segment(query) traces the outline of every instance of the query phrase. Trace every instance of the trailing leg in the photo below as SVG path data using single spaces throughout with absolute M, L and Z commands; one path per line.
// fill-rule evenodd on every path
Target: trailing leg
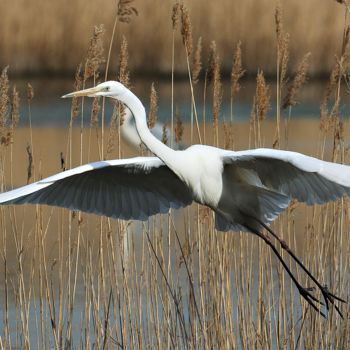
M 327 310 L 329 309 L 329 306 L 328 301 L 332 304 L 333 304 L 335 308 L 341 317 L 343 318 L 343 316 L 337 305 L 334 304 L 334 300 L 338 300 L 338 301 L 346 303 L 346 301 L 342 299 L 331 293 L 328 289 L 326 285 L 322 286 L 317 280 L 305 266 L 295 255 L 293 252 L 286 243 L 285 241 L 278 237 L 278 235 L 274 233 L 272 229 L 265 224 L 261 222 L 259 223 L 274 237 L 278 240 L 281 246 L 294 260 L 304 271 L 311 279 L 321 291 L 324 298 Z
M 326 317 L 326 315 L 316 306 L 314 302 L 321 304 L 324 304 L 316 298 L 311 294 L 307 288 L 302 287 L 293 274 L 285 262 L 268 236 L 249 226 L 250 225 L 245 225 L 247 229 L 251 230 L 250 231 L 258 236 L 264 240 L 266 244 L 270 246 L 270 247 L 273 251 L 282 264 L 296 286 L 297 287 L 300 294 L 312 307 L 324 317 Z

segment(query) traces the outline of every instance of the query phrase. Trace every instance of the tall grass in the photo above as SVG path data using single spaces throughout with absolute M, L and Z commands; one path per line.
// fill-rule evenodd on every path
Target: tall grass
M 301 299 L 295 288 L 267 246 L 251 234 L 215 231 L 213 212 L 196 204 L 187 209 L 152 217 L 144 223 L 115 220 L 43 206 L 0 206 L 0 251 L 2 262 L 0 297 L 2 303 L 0 326 L 0 349 L 23 348 L 107 349 L 128 348 L 150 349 L 157 348 L 280 349 L 347 348 L 350 344 L 349 324 L 350 304 L 341 305 L 343 321 L 331 306 L 326 320 Z M 71 122 L 67 130 L 39 129 L 15 129 L 17 97 L 15 91 L 11 97 L 6 68 L 0 83 L 1 158 L 0 169 L 2 191 L 27 182 L 30 164 L 37 179 L 59 171 L 63 162 L 73 168 L 86 159 L 92 160 L 121 155 L 128 157 L 134 153 L 119 140 L 111 147 L 96 114 L 91 116 L 91 126 L 74 129 Z M 272 226 L 318 279 L 337 295 L 346 299 L 349 288 L 350 245 L 349 200 L 344 198 L 335 203 L 311 207 L 292 201 L 286 212 Z M 289 122 L 279 125 L 278 145 L 288 144 L 291 149 L 321 156 L 326 159 L 348 163 L 348 153 L 344 141 L 350 133 L 341 120 L 339 100 L 343 92 L 340 72 L 345 66 L 347 37 L 345 32 L 344 46 L 325 93 L 320 121 L 294 121 L 292 108 L 296 91 L 302 84 L 291 85 L 294 95 L 281 89 L 280 104 L 284 93 L 289 97 Z M 233 125 L 228 129 L 220 115 L 221 91 L 219 58 L 220 48 L 215 46 L 213 57 L 216 61 L 214 73 L 213 103 L 216 107 L 213 121 L 200 125 L 207 144 L 225 147 L 233 143 L 237 149 L 253 146 L 276 146 L 276 120 L 266 120 L 265 115 L 270 106 L 268 82 L 260 70 L 257 75 L 257 83 L 250 123 Z M 77 72 L 75 87 L 94 84 L 101 74 L 99 64 L 92 69 L 89 80 L 84 79 L 85 71 L 81 65 Z M 185 142 L 198 142 L 200 133 L 192 133 L 189 124 L 183 129 L 178 116 L 176 122 L 177 138 L 183 135 Z M 85 108 L 73 100 L 71 119 L 82 118 Z M 312 286 L 305 275 L 287 260 L 303 285 Z M 236 78 L 243 72 L 241 59 L 236 55 Z M 300 130 L 311 138 L 305 146 L 300 143 Z M 25 151 L 28 138 L 33 153 L 32 161 Z M 94 62 L 95 55 L 102 56 L 99 50 L 89 58 Z M 34 96 L 28 97 L 30 118 L 30 104 Z M 189 103 L 195 98 L 192 94 L 188 98 Z M 188 59 L 188 49 L 185 45 L 185 55 Z M 188 61 L 185 66 L 191 76 Z

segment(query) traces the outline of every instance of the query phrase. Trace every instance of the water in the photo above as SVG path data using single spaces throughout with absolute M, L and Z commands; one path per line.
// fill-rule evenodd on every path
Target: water
M 26 80 L 16 78 L 13 82 L 21 94 L 21 113 L 20 126 L 29 126 L 28 109 L 26 98 L 26 90 L 27 82 L 30 82 L 34 89 L 35 96 L 31 103 L 31 116 L 33 126 L 52 126 L 65 127 L 69 124 L 71 103 L 69 99 L 59 99 L 62 95 L 72 91 L 73 82 L 71 78 L 34 78 Z M 326 81 L 309 82 L 298 92 L 296 99 L 299 103 L 292 108 L 292 118 L 319 118 L 320 112 L 320 105 L 326 89 Z M 255 93 L 255 81 L 250 80 L 242 83 L 242 89 L 234 100 L 233 107 L 234 122 L 245 122 L 249 120 L 253 97 Z M 178 109 L 183 122 L 189 122 L 191 117 L 191 95 L 188 82 L 184 80 L 176 80 L 174 86 L 174 108 Z M 157 115 L 161 121 L 170 123 L 171 107 L 171 88 L 170 79 L 158 81 L 155 79 L 155 85 L 158 95 L 159 106 Z M 153 80 L 149 78 L 143 78 L 134 82 L 132 89 L 145 105 L 148 111 L 150 88 Z M 220 118 L 230 120 L 230 82 L 223 80 L 223 94 Z M 196 103 L 199 118 L 201 123 L 203 116 L 203 83 L 195 86 Z M 341 115 L 346 119 L 350 114 L 350 97 L 348 93 L 343 93 L 340 108 Z M 271 107 L 266 118 L 272 118 L 276 115 L 275 90 L 275 83 L 270 81 Z M 211 119 L 212 107 L 211 85 L 209 86 L 207 95 L 206 112 L 207 121 Z M 84 117 L 85 125 L 89 125 L 91 110 L 91 100 L 84 105 Z M 111 103 L 106 103 L 105 119 L 108 124 L 113 108 Z M 282 111 L 282 118 L 288 118 L 288 111 Z M 80 117 L 75 120 L 76 125 L 80 125 Z

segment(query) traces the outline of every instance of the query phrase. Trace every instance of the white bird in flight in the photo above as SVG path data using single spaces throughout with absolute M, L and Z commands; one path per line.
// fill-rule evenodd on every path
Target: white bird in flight
M 292 198 L 309 205 L 334 201 L 345 195 L 350 195 L 350 166 L 327 162 L 295 152 L 270 149 L 257 149 L 234 152 L 204 145 L 194 145 L 182 151 L 176 151 L 168 147 L 151 134 L 147 126 L 145 109 L 138 97 L 120 83 L 115 81 L 108 81 L 89 89 L 73 92 L 61 97 L 102 96 L 114 98 L 129 108 L 135 119 L 137 131 L 141 140 L 156 157 L 140 157 L 125 159 L 99 161 L 74 168 L 0 195 L 0 204 L 16 204 L 31 203 L 57 206 L 115 218 L 145 220 L 150 216 L 159 213 L 167 213 L 170 208 L 186 207 L 194 201 L 211 208 L 215 213 L 215 226 L 218 231 L 249 231 L 260 237 L 269 245 L 292 279 L 302 297 L 316 310 L 326 317 L 316 304 L 323 304 L 310 293 L 310 289 L 301 286 L 268 236 L 270 232 L 295 261 L 308 275 L 321 291 L 328 311 L 329 302 L 333 304 L 342 318 L 339 308 L 334 304 L 335 300 L 346 302 L 329 292 L 327 286 L 322 286 L 288 247 L 268 226 L 278 215 L 284 211 Z M 265 227 L 267 234 L 262 232 Z
M 120 128 L 121 135 L 124 141 L 130 146 L 139 152 L 141 149 L 141 140 L 138 133 L 136 129 L 135 119 L 133 117 L 132 113 L 128 107 L 125 107 L 123 116 L 124 120 Z M 164 133 L 164 128 L 165 126 L 166 136 L 168 140 L 167 144 L 173 148 L 176 148 L 177 145 L 179 149 L 184 149 L 182 142 L 176 143 L 176 140 L 173 134 L 169 128 L 160 123 L 156 122 L 154 126 L 150 131 L 157 139 L 162 140 Z

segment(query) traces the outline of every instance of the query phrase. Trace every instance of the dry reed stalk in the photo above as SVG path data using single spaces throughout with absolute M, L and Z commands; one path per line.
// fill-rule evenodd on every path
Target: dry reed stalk
M 216 51 L 216 45 L 215 41 L 212 41 L 210 48 L 212 60 L 211 63 L 212 67 L 208 70 L 212 71 L 213 79 L 213 114 L 212 118 L 214 131 L 214 143 L 217 147 L 219 145 L 218 124 L 221 103 L 222 101 L 222 86 L 220 72 L 220 66 L 219 57 Z
M 73 87 L 74 91 L 77 91 L 82 89 L 82 75 L 81 77 L 82 71 L 82 63 L 80 63 L 77 67 L 75 74 L 74 84 Z M 73 122 L 76 118 L 78 116 L 79 112 L 80 99 L 78 97 L 74 97 L 72 98 L 71 107 L 71 122 Z
M 31 169 L 29 173 L 29 166 L 28 169 L 28 173 L 27 184 L 32 174 L 32 172 L 34 169 L 33 154 L 34 156 L 33 136 L 32 127 L 31 108 L 31 102 L 34 97 L 34 90 L 31 84 L 29 82 L 27 85 L 27 96 L 28 110 L 28 114 L 30 133 L 30 140 L 29 149 L 31 149 L 31 157 L 29 157 L 29 162 Z M 33 178 L 35 182 L 35 173 L 34 171 Z M 29 156 L 29 152 L 28 155 Z
M 175 32 L 177 28 L 179 20 L 180 9 L 180 5 L 179 1 L 176 1 L 173 6 L 172 9 L 172 45 L 171 66 L 171 133 L 173 136 L 174 130 L 174 79 L 175 59 Z M 171 137 L 171 142 L 170 146 L 173 147 L 173 140 Z
M 130 72 L 128 68 L 128 44 L 126 39 L 123 35 L 121 46 L 119 58 L 119 69 L 118 78 L 121 83 L 127 87 L 130 87 Z M 114 106 L 113 114 L 110 125 L 110 131 L 108 141 L 110 145 L 109 149 L 112 150 L 113 146 L 112 142 L 113 142 L 112 136 L 115 133 L 113 127 L 115 128 L 114 118 L 116 114 L 119 118 L 118 129 L 118 141 L 119 159 L 122 156 L 121 151 L 121 139 L 120 128 L 124 122 L 124 106 L 120 103 Z
M 72 168 L 72 135 L 73 121 L 75 120 L 79 113 L 80 103 L 80 99 L 76 97 L 73 97 L 72 100 L 70 121 L 68 135 L 69 135 L 67 140 L 66 151 L 67 156 L 69 156 L 69 168 Z M 82 89 L 83 84 L 82 71 L 82 63 L 80 63 L 77 67 L 75 74 L 74 84 L 73 87 L 74 91 L 78 91 L 78 90 Z
M 181 17 L 181 32 L 185 49 L 186 55 L 187 70 L 188 74 L 189 81 L 191 93 L 191 144 L 193 141 L 193 111 L 195 117 L 196 125 L 199 141 L 199 143 L 202 143 L 200 131 L 199 126 L 197 111 L 194 95 L 192 78 L 189 58 L 192 54 L 193 50 L 192 27 L 190 19 L 187 9 L 182 2 L 180 5 Z
M 94 81 L 94 86 L 96 83 L 96 79 L 98 78 L 99 74 L 98 70 L 101 64 L 105 62 L 103 54 L 104 50 L 103 45 L 103 40 L 105 32 L 104 25 L 103 24 L 94 27 L 94 31 L 92 36 L 90 39 L 89 46 L 87 52 L 83 61 L 84 71 L 82 82 L 82 88 L 85 88 L 86 83 L 88 79 L 92 77 Z M 82 164 L 83 156 L 83 140 L 84 118 L 84 97 L 82 100 L 81 112 L 80 135 L 80 164 Z M 100 159 L 104 159 L 104 107 L 102 107 L 101 124 L 101 137 L 100 154 Z M 90 139 L 89 142 L 90 145 Z
M 225 117 L 224 120 L 223 124 L 224 134 L 224 149 L 231 149 L 232 147 L 232 142 L 231 123 L 229 126 L 227 123 Z
M 280 148 L 280 119 L 281 101 L 281 97 L 282 89 L 285 83 L 287 67 L 289 56 L 288 43 L 289 45 L 289 35 L 283 33 L 283 22 L 282 5 L 280 0 L 277 3 L 275 10 L 275 26 L 277 43 L 276 78 L 276 137 L 272 147 L 276 148 Z
M 234 133 L 233 126 L 233 100 L 235 95 L 237 95 L 241 88 L 240 81 L 240 79 L 244 76 L 245 72 L 245 71 L 242 66 L 242 57 L 241 42 L 239 41 L 236 46 L 235 52 L 233 58 L 233 62 L 231 74 L 231 78 L 230 99 L 230 127 L 232 135 Z M 232 138 L 232 142 L 230 147 L 233 149 L 234 148 L 234 144 L 233 137 Z
M 154 83 L 152 83 L 151 88 L 150 101 L 150 105 L 148 121 L 148 128 L 151 129 L 155 126 L 157 119 L 156 112 L 157 114 L 158 104 L 158 98 L 157 93 L 154 86 Z
M 118 130 L 120 130 L 121 123 L 125 122 L 124 121 L 124 112 L 117 107 L 117 104 L 114 104 L 113 108 L 113 112 L 111 118 L 109 128 L 109 132 L 107 141 L 106 158 L 110 157 L 114 149 L 117 129 Z M 118 132 L 119 155 L 119 159 L 121 156 L 120 136 L 120 132 Z M 116 122 L 118 115 L 119 113 L 119 128 L 117 128 L 117 124 Z
M 248 144 L 248 148 L 251 148 L 252 146 L 252 134 L 253 134 L 255 142 L 254 144 L 254 148 L 255 148 L 257 147 L 256 142 L 257 139 L 256 134 L 256 97 L 254 96 L 251 110 L 250 114 L 249 133 Z

